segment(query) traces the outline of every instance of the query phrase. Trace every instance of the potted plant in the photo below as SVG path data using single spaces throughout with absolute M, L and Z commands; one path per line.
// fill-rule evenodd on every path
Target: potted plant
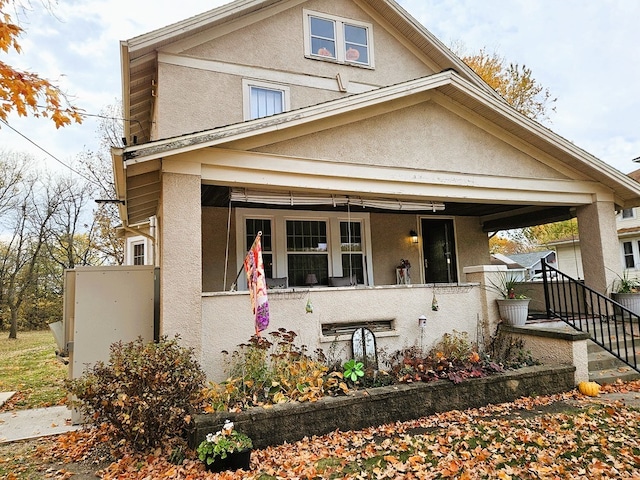
M 621 278 L 618 274 L 618 279 L 613 282 L 612 287 L 612 299 L 635 314 L 640 315 L 640 280 L 636 278 L 629 278 L 627 269 L 625 270 Z
M 252 440 L 246 435 L 235 430 L 233 422 L 226 420 L 222 429 L 215 434 L 209 433 L 197 448 L 198 458 L 204 462 L 206 469 L 213 472 L 220 472 L 225 470 L 250 469 L 250 457 L 253 446 Z
M 525 325 L 528 315 L 528 310 L 530 299 L 524 293 L 520 292 L 521 282 L 507 272 L 501 271 L 495 281 L 490 279 L 487 286 L 492 290 L 498 293 L 502 298 L 497 299 L 499 309 L 500 317 L 507 325 L 520 326 Z

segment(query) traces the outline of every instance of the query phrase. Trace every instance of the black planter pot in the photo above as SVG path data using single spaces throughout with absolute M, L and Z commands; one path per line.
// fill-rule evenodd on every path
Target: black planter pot
M 213 472 L 221 472 L 227 470 L 236 470 L 241 469 L 246 470 L 250 470 L 250 461 L 251 449 L 247 449 L 241 451 L 230 453 L 224 458 L 215 457 L 215 461 L 210 464 L 205 463 L 206 470 Z

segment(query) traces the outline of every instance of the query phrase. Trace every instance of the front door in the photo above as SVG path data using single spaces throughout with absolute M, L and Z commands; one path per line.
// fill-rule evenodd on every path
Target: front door
M 424 257 L 425 283 L 453 283 L 457 282 L 457 270 L 455 254 L 454 232 L 453 227 L 453 220 L 449 219 L 422 219 L 423 253 Z

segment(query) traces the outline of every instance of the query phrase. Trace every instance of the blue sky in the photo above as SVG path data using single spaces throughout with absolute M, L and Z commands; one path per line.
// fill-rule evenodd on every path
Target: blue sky
M 481 0 L 399 0 L 399 4 L 448 46 L 457 41 L 473 52 L 483 47 L 491 52 L 496 51 L 508 61 L 525 65 L 532 69 L 534 77 L 557 98 L 556 109 L 546 126 L 624 173 L 640 168 L 632 159 L 640 157 L 640 32 L 636 25 L 640 15 L 640 2 L 636 0 Z M 22 25 L 26 32 L 21 40 L 23 52 L 20 56 L 0 54 L 0 59 L 22 68 L 27 68 L 55 81 L 72 96 L 74 103 L 90 114 L 98 114 L 104 107 L 118 103 L 121 97 L 119 42 L 205 11 L 228 2 L 221 0 L 189 0 L 182 2 L 163 0 L 59 0 L 49 13 L 35 0 L 31 9 L 22 18 Z M 12 126 L 64 162 L 72 164 L 82 149 L 98 149 L 97 120 L 89 118 L 82 124 L 56 130 L 52 122 L 42 119 L 22 119 L 12 116 L 9 121 Z M 8 128 L 0 124 L 0 149 L 32 153 L 39 164 L 49 169 L 60 169 L 59 164 Z

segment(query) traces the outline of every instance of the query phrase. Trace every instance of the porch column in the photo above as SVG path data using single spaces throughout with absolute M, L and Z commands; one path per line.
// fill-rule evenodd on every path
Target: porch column
M 161 333 L 172 338 L 176 333 L 181 335 L 181 343 L 195 350 L 197 359 L 201 353 L 202 294 L 201 203 L 201 180 L 199 164 L 181 164 L 165 159 L 163 163 L 161 213 Z
M 604 294 L 618 275 L 622 274 L 622 270 L 616 224 L 614 203 L 609 201 L 597 201 L 591 204 L 578 207 L 577 211 L 580 245 L 583 263 L 583 269 L 586 286 Z

